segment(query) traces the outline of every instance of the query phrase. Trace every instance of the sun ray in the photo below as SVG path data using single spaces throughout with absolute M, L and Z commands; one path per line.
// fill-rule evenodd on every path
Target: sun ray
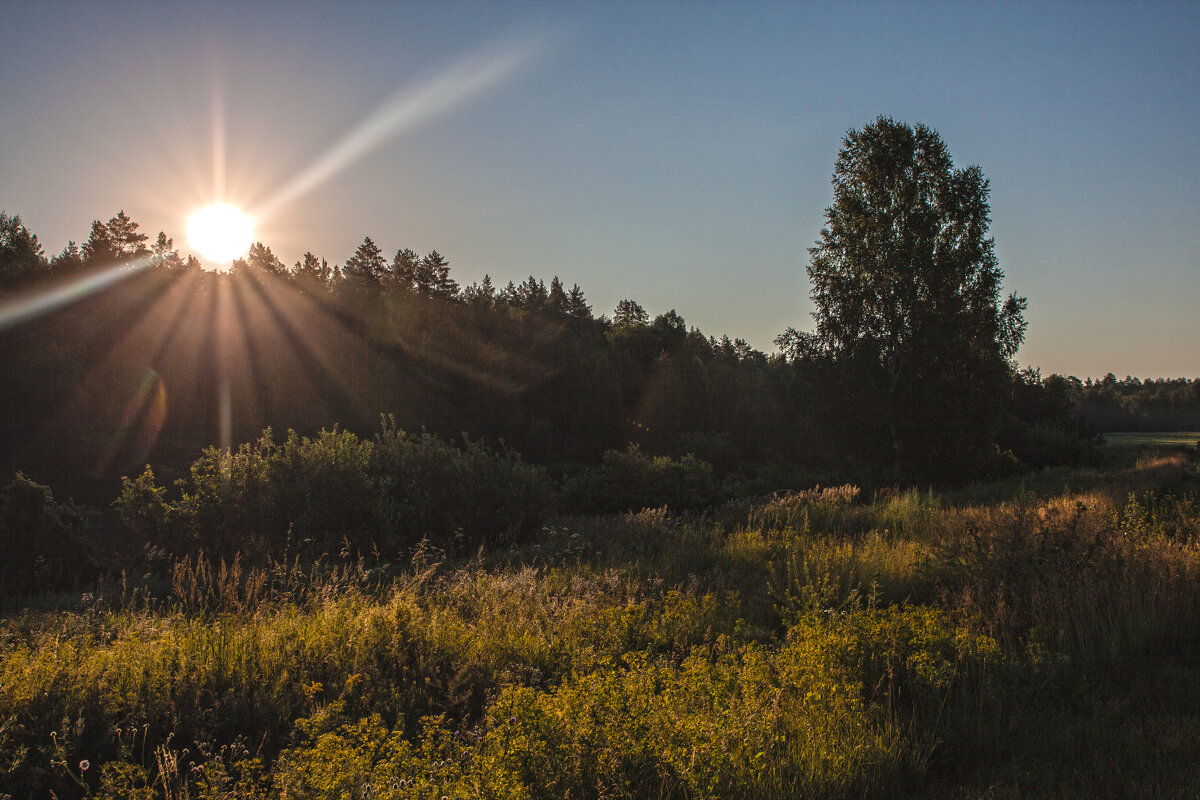
M 217 202 L 224 201 L 226 188 L 225 183 L 225 170 L 226 164 L 225 141 L 224 106 L 220 82 L 214 80 L 212 95 L 212 142 L 213 196 Z

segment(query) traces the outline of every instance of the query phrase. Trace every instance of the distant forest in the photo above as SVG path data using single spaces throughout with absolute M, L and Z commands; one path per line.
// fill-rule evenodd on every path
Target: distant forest
M 598 462 L 606 451 L 635 445 L 648 455 L 697 456 L 721 474 L 760 475 L 762 487 L 845 476 L 891 478 L 895 465 L 870 460 L 870 447 L 837 416 L 850 399 L 824 395 L 833 385 L 801 351 L 767 355 L 738 338 L 706 336 L 673 310 L 651 317 L 635 300 L 622 300 L 611 315 L 596 315 L 579 286 L 531 277 L 499 287 L 490 278 L 460 287 L 443 255 L 402 249 L 389 258 L 368 237 L 341 266 L 308 253 L 289 268 L 261 243 L 224 273 L 205 271 L 193 257 L 183 258 L 163 232 L 152 243 L 122 211 L 107 222 L 95 221 L 82 248 L 72 242 L 50 259 L 17 215 L 0 216 L 0 276 L 5 314 L 0 339 L 6 384 L 2 412 L 5 473 L 24 470 L 79 496 L 111 497 L 118 478 L 149 462 L 181 473 L 202 446 L 251 441 L 266 427 L 311 434 L 336 424 L 364 434 L 375 431 L 383 414 L 391 414 L 401 428 L 511 448 L 533 462 L 564 468 Z M 1077 463 L 1086 457 L 1088 435 L 1109 430 L 1200 429 L 1200 380 L 1080 379 L 1014 370 L 994 446 L 1003 459 L 972 467 L 969 474 L 1053 463 Z M 67 298 L 45 313 L 20 320 L 21 303 L 65 291 Z M 965 474 L 947 453 L 947 470 L 918 469 L 915 479 Z

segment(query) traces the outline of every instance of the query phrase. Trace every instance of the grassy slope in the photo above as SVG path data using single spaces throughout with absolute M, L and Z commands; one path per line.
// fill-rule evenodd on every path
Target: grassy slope
M 111 590 L 63 609 L 12 615 L 0 627 L 0 784 L 14 797 L 38 796 L 345 797 L 374 797 L 1023 797 L 1200 796 L 1200 522 L 1194 467 L 1181 452 L 1138 457 L 1129 452 L 1102 470 L 1044 473 L 946 495 L 902 493 L 863 498 L 850 487 L 728 507 L 704 517 L 673 518 L 662 512 L 561 520 L 525 548 L 454 560 L 429 547 L 385 572 L 344 561 L 308 571 L 280 564 L 271 573 L 241 574 L 197 561 L 176 565 L 169 597 L 113 603 Z

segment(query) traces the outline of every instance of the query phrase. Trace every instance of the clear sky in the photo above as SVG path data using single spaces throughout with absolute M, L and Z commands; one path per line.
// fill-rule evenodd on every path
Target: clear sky
M 843 134 L 883 114 L 939 130 L 959 166 L 978 164 L 991 182 L 992 231 L 1007 287 L 1029 298 L 1027 341 L 1017 357 L 1022 364 L 1080 376 L 1200 377 L 1200 3 L 750 3 L 746 2 L 348 3 L 66 3 L 1 1 L 0 9 L 0 208 L 20 216 L 52 254 L 122 208 L 152 236 L 163 229 L 185 253 L 185 218 L 217 193 L 261 216 L 258 237 L 290 265 L 307 249 L 340 264 L 368 234 L 389 254 L 402 247 L 443 252 L 464 285 L 490 273 L 498 285 L 532 275 L 580 284 L 598 313 L 609 313 L 621 298 L 637 299 L 653 316 L 673 308 L 707 334 L 741 336 L 767 352 L 784 327 L 811 328 L 805 265 L 831 199 L 830 175 Z

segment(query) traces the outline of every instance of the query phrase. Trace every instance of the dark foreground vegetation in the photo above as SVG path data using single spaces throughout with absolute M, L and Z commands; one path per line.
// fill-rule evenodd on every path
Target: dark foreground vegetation
M 306 560 L 303 539 L 331 522 L 319 499 L 299 508 L 290 502 L 286 471 L 302 461 L 340 490 L 352 491 L 354 444 L 342 433 L 314 443 L 259 445 L 216 465 L 208 453 L 182 495 L 162 495 L 147 477 L 129 481 L 117 506 L 146 539 L 143 557 L 72 593 L 11 595 L 0 631 L 0 786 L 11 797 L 528 797 L 1194 797 L 1200 790 L 1194 743 L 1200 739 L 1200 522 L 1196 451 L 1111 449 L 1101 467 L 1057 470 L 945 492 L 863 492 L 851 485 L 729 503 L 702 514 L 650 510 L 615 515 L 554 516 L 505 546 L 466 547 L 455 537 L 415 540 L 398 527 L 388 553 L 356 554 L 349 520 L 346 546 Z M 86 545 L 88 520 L 20 478 L 5 493 L 7 531 L 36 523 L 64 558 Z M 172 556 L 162 546 L 258 513 L 275 515 L 286 547 L 268 558 L 220 557 L 198 548 Z M 384 434 L 372 444 L 383 460 L 433 444 Z M 472 458 L 522 481 L 528 468 L 468 451 L 458 466 L 469 476 Z M 364 514 L 398 491 L 380 486 L 345 510 Z M 224 468 L 231 488 L 218 504 L 205 491 Z M 273 492 L 251 474 L 281 476 Z

